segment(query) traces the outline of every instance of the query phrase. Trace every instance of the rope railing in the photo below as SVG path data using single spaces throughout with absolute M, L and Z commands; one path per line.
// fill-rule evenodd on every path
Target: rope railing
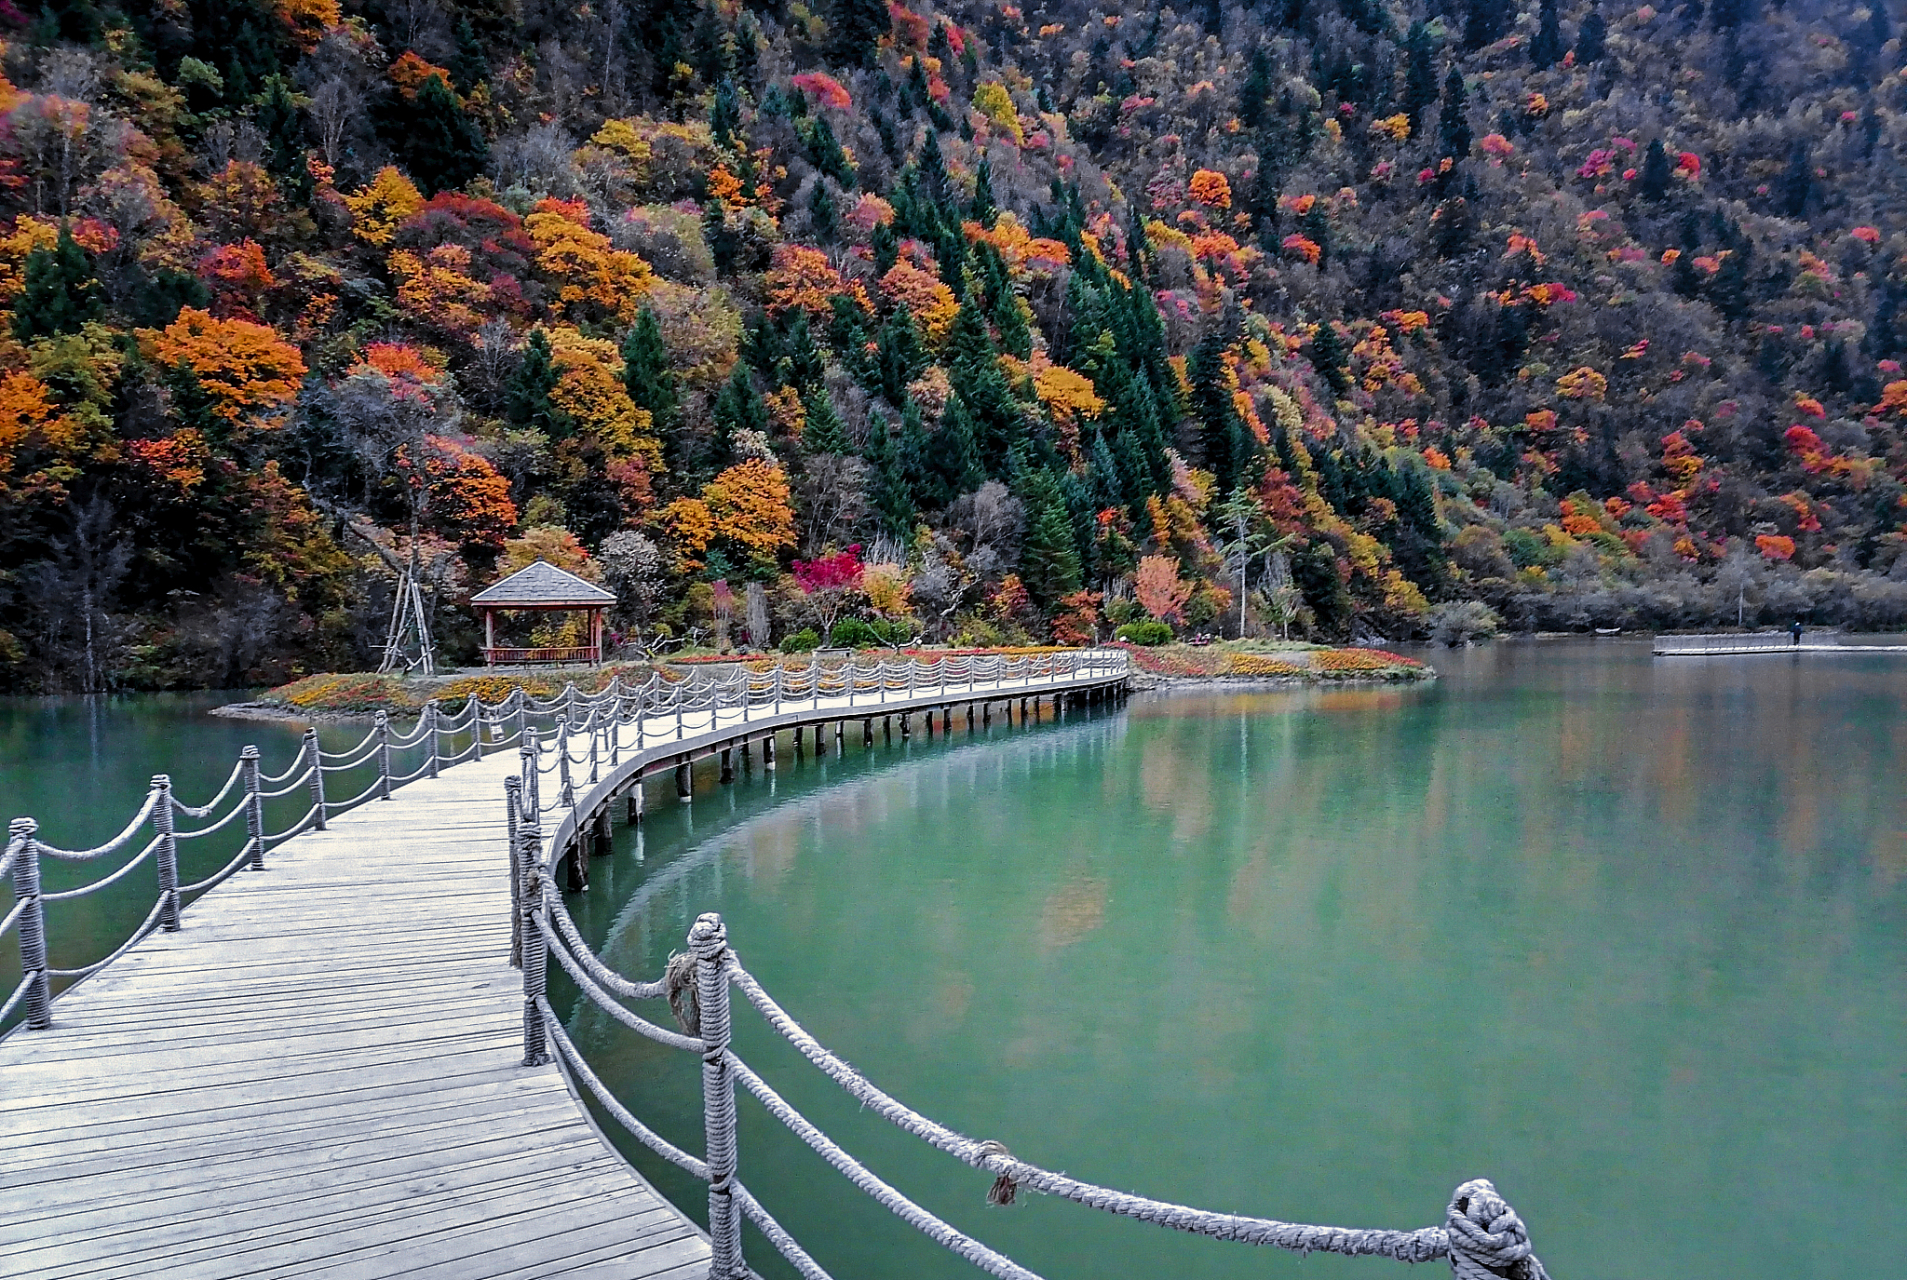
M 51 978 L 96 971 L 155 928 L 177 931 L 183 898 L 203 892 L 248 866 L 263 871 L 268 850 L 305 830 L 325 830 L 328 819 L 458 763 L 511 747 L 526 752 L 522 809 L 536 816 L 577 812 L 578 799 L 600 786 L 604 768 L 626 768 L 625 751 L 687 743 L 693 735 L 752 725 L 764 714 L 831 710 L 823 704 L 844 699 L 850 713 L 888 704 L 894 692 L 955 694 L 989 677 L 995 686 L 1087 670 L 1124 674 L 1126 655 L 1116 650 L 1012 657 L 904 658 L 754 671 L 744 668 L 723 675 L 674 677 L 657 672 L 635 685 L 616 676 L 602 689 L 586 694 L 572 682 L 548 700 L 516 689 L 494 704 L 469 696 L 455 713 L 428 702 L 409 731 L 394 731 L 385 712 L 362 738 L 342 751 L 324 750 L 312 728 L 282 772 L 264 773 L 256 747 L 248 746 L 210 801 L 189 806 L 173 794 L 167 775 L 156 775 L 138 811 L 115 837 L 90 849 L 65 849 L 40 840 L 34 819 L 15 819 L 0 870 L 14 885 L 15 903 L 0 928 L 19 931 L 24 977 L 7 1008 L 26 1006 L 29 1029 L 50 1026 Z M 123 882 L 149 860 L 155 862 L 159 894 L 155 920 L 109 956 L 79 970 L 53 970 L 46 961 L 44 904 L 80 898 Z M 178 876 L 178 846 L 218 834 L 243 820 L 246 836 L 233 861 L 198 882 L 181 885 Z M 142 849 L 114 871 L 86 885 L 48 893 L 40 887 L 40 859 L 87 863 L 127 849 L 148 824 L 153 834 Z M 648 998 L 607 983 L 565 916 L 559 916 L 559 961 L 576 957 L 589 977 L 620 995 Z M 277 835 L 264 831 L 264 805 L 303 789 L 311 799 L 305 815 Z M 327 797 L 326 777 L 372 769 L 365 788 L 344 801 Z M 179 816 L 204 824 L 178 831 Z M 553 779 L 547 798 L 538 783 L 545 775 Z M 402 769 L 394 761 L 406 752 L 416 753 Z
M 877 1176 L 809 1120 L 732 1050 L 728 989 L 737 987 L 770 1027 L 867 1110 L 993 1179 L 985 1197 L 991 1204 L 1010 1204 L 1021 1191 L 1057 1196 L 1106 1213 L 1209 1238 L 1310 1253 L 1385 1257 L 1409 1263 L 1447 1259 L 1459 1280 L 1548 1280 L 1521 1219 L 1486 1179 L 1464 1182 L 1447 1202 L 1442 1225 L 1406 1230 L 1313 1225 L 1195 1207 L 1122 1192 L 1020 1160 L 999 1142 L 971 1138 L 910 1109 L 812 1037 L 734 957 L 719 915 L 701 916 L 662 980 L 634 982 L 601 961 L 585 943 L 557 892 L 552 871 L 563 852 L 559 838 L 545 847 L 538 819 L 552 807 L 577 813 L 602 807 L 597 787 L 554 807 L 540 803 L 534 786 L 540 774 L 582 762 L 570 741 L 598 729 L 593 710 L 547 746 L 559 768 L 545 768 L 542 749 L 525 748 L 526 768 L 508 789 L 525 994 L 525 1062 L 548 1061 L 550 1047 L 599 1104 L 643 1145 L 710 1185 L 711 1280 L 738 1280 L 749 1273 L 741 1257 L 740 1220 L 750 1220 L 806 1280 L 828 1280 L 827 1274 L 742 1184 L 737 1174 L 734 1093 L 737 1085 L 861 1191 L 933 1240 L 992 1276 L 1016 1280 L 1039 1280 L 1037 1274 L 950 1225 Z M 620 725 L 666 717 L 675 723 L 656 729 L 662 747 L 688 739 L 687 714 L 714 733 L 725 711 L 789 704 L 909 693 L 917 710 L 920 696 L 974 691 L 984 686 L 1010 697 L 1042 680 L 1125 670 L 1123 653 L 1097 664 L 1091 654 L 879 662 L 833 682 L 811 667 L 711 681 L 693 690 L 655 681 L 627 694 L 635 715 L 625 718 L 622 703 L 610 710 L 606 733 L 615 744 Z M 550 953 L 586 1000 L 622 1025 L 654 1041 L 702 1057 L 707 1157 L 699 1160 L 648 1129 L 596 1076 L 556 1019 L 545 990 Z M 630 1011 L 623 1000 L 668 999 L 686 1033 L 678 1036 Z

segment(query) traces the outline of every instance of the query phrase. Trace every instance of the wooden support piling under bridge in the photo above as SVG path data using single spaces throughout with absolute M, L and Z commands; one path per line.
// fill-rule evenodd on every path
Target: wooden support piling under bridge
M 177 933 L 156 932 L 53 1003 L 50 1029 L 14 1031 L 0 1042 L 0 1275 L 110 1280 L 161 1274 L 218 1277 L 307 1274 L 500 1280 L 505 1276 L 693 1280 L 709 1274 L 709 1241 L 602 1142 L 556 1067 L 524 1051 L 523 977 L 510 967 L 513 884 L 503 782 L 539 760 L 504 741 L 492 755 L 443 768 L 329 820 L 273 848 L 269 875 L 241 876 L 188 906 Z M 537 831 L 546 875 L 563 859 L 583 874 L 620 795 L 632 820 L 643 815 L 641 778 L 674 768 L 680 798 L 691 799 L 691 763 L 758 739 L 772 769 L 775 728 L 842 722 L 845 709 L 821 699 L 810 709 L 751 707 L 738 723 L 669 713 L 603 730 L 617 739 L 568 734 L 582 770 L 570 810 L 558 806 Z M 887 700 L 902 716 L 978 699 L 924 686 Z M 1061 678 L 1103 682 L 1124 679 L 1123 668 Z M 384 779 L 391 776 L 388 724 L 377 744 Z M 534 771 L 521 791 L 538 804 Z

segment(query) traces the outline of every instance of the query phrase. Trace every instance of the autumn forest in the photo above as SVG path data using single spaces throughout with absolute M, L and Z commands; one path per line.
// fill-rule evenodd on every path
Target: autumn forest
M 623 645 L 1021 644 L 1200 635 L 1459 641 L 1500 631 L 1775 624 L 1907 626 L 1907 192 L 1907 64 L 1888 9 L 1798 0 L 1694 0 L 1661 8 L 1579 0 L 1195 0 L 1186 7 L 867 0 L 0 0 L 0 689 L 30 691 L 227 686 L 375 665 L 400 573 L 421 575 L 444 656 L 468 662 L 480 641 L 467 596 L 540 556 L 615 591 L 611 629 Z M 559 622 L 524 623 L 533 643 L 561 643 Z

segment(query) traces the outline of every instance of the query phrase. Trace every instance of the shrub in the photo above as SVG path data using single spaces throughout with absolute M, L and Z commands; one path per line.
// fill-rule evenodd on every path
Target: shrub
M 1495 636 L 1501 625 L 1501 618 L 1486 605 L 1476 600 L 1438 604 L 1430 612 L 1427 618 L 1431 640 L 1435 643 L 1456 647 Z
M 1262 677 L 1303 675 L 1304 669 L 1295 664 L 1265 655 L 1250 653 L 1232 653 L 1227 658 L 1224 669 L 1226 675 Z
M 882 637 L 868 622 L 852 617 L 836 622 L 830 633 L 830 644 L 835 647 L 857 649 L 868 648 L 882 643 Z
M 821 638 L 813 628 L 804 628 L 785 637 L 779 647 L 783 653 L 803 653 L 812 651 L 820 646 Z
M 1170 643 L 1173 637 L 1172 628 L 1166 623 L 1152 618 L 1127 623 L 1116 630 L 1116 638 L 1136 645 L 1155 647 Z

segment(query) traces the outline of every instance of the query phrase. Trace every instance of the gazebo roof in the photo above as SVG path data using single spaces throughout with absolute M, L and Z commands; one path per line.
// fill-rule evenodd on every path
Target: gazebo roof
M 617 603 L 615 594 L 540 559 L 473 596 L 470 601 L 474 605 L 495 608 L 565 608 L 578 609 L 606 607 Z

